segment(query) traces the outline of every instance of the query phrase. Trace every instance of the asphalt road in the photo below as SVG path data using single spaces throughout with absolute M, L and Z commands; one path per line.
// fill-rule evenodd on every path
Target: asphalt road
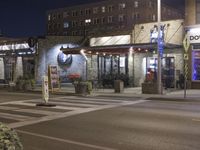
M 120 98 L 92 97 L 82 98 L 70 96 L 56 96 L 50 99 L 52 102 L 56 102 L 59 107 L 55 108 L 34 108 L 30 105 L 38 101 L 39 101 L 39 95 L 29 95 L 23 101 L 6 104 L 5 102 L 0 104 L 0 114 L 4 107 L 13 108 L 18 107 L 18 110 L 7 110 L 3 113 L 10 113 L 10 111 L 19 112 L 24 111 L 25 115 L 29 115 L 29 120 L 23 119 L 6 123 L 8 124 L 15 127 L 21 138 L 25 150 L 171 150 L 200 150 L 200 102 L 190 101 L 186 102 L 153 100 L 147 101 L 143 101 L 138 98 Z M 43 116 L 33 116 L 33 114 L 27 114 L 28 110 L 34 111 L 34 109 L 39 110 L 37 115 L 44 113 Z M 53 112 L 57 114 L 46 115 L 45 112 Z M 15 96 L 16 99 L 20 100 L 20 95 Z M 75 109 L 71 110 L 68 110 L 70 107 Z M 6 114 L 4 120 L 6 122 Z

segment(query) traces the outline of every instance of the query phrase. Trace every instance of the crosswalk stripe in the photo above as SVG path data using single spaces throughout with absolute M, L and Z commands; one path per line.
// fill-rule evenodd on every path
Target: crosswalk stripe
M 93 101 L 95 102 L 91 101 L 79 100 L 70 100 L 72 99 L 68 100 L 70 99 L 64 99 L 66 100 L 63 99 L 61 100 L 53 100 L 50 102 L 59 102 L 57 103 L 62 102 L 68 102 L 73 103 L 77 103 L 81 104 L 79 103 L 86 104 L 93 104 L 97 105 L 95 104 L 100 105 L 105 105 L 110 103 L 105 102 L 101 102 Z
M 35 114 L 48 115 L 56 115 L 62 113 L 60 112 L 61 113 L 57 112 L 47 111 L 43 110 L 29 109 L 20 109 L 16 110 L 13 110 L 19 112 L 31 113 Z
M 80 100 L 89 101 L 96 102 L 94 101 L 101 102 L 116 103 L 127 102 L 131 102 L 126 100 L 121 100 L 107 99 L 95 98 L 91 97 L 93 98 L 85 97 L 87 98 L 83 97 L 60 97 L 55 99 L 66 99 L 66 100 L 70 99 L 70 100 L 74 99 L 77 100 L 75 99 Z
M 20 108 L 14 107 L 4 106 L 0 106 L 0 110 L 16 110 Z
M 49 103 L 56 104 L 62 106 L 71 106 L 82 107 L 80 108 L 85 107 L 95 107 L 100 105 L 90 104 L 80 104 L 74 103 L 70 102 L 72 103 L 68 102 L 51 102 Z
M 11 114 L 7 113 L 1 113 L 0 111 L 0 117 L 2 118 L 15 120 L 20 121 L 24 121 L 34 119 L 35 117 L 26 116 L 22 115 Z

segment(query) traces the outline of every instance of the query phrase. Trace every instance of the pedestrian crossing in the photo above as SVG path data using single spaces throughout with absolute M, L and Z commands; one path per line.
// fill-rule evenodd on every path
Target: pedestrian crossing
M 132 101 L 127 99 L 111 98 L 108 99 L 103 97 L 87 97 L 67 96 L 62 96 L 64 97 L 60 97 L 50 98 L 49 103 L 57 105 L 54 107 L 37 107 L 36 104 L 42 102 L 42 99 L 34 99 L 18 101 L 12 101 L 8 102 L 0 103 L 0 122 L 4 122 L 5 123 L 9 126 L 14 128 L 26 125 L 28 125 L 45 121 L 51 120 L 68 116 L 73 115 L 79 114 L 91 111 L 99 110 L 115 106 L 128 104 Z

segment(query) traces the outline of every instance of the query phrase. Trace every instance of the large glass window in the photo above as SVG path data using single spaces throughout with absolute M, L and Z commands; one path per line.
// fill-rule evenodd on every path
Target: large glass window
M 193 65 L 192 73 L 192 77 L 193 81 L 200 81 L 200 50 L 196 51 L 193 51 L 192 56 L 192 67 Z

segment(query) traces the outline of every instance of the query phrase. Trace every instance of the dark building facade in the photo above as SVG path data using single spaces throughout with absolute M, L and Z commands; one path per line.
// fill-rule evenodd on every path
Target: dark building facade
M 105 1 L 75 6 L 58 9 L 47 11 L 47 35 L 63 35 L 72 36 L 101 35 L 103 32 L 103 35 L 110 34 L 125 34 L 130 33 L 134 26 L 134 24 L 153 22 L 157 21 L 157 0 L 107 0 Z M 181 19 L 183 15 L 177 10 L 168 6 L 169 5 L 162 4 L 162 19 L 163 21 L 175 19 Z

